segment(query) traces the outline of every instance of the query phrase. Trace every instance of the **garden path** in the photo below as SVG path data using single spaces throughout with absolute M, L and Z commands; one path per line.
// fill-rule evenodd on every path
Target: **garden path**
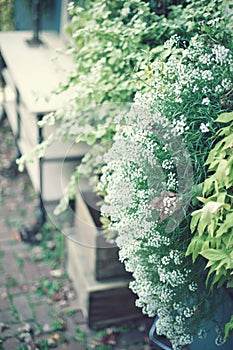
M 27 173 L 18 173 L 16 167 L 11 168 L 16 152 L 12 134 L 8 124 L 5 119 L 0 128 L 0 273 L 0 350 L 34 350 L 39 349 L 44 350 L 54 347 L 59 350 L 108 350 L 112 349 L 119 350 L 147 350 L 156 349 L 149 341 L 147 336 L 152 320 L 148 320 L 110 327 L 100 331 L 94 331 L 89 329 L 79 306 L 78 297 L 75 292 L 72 284 L 65 272 L 64 263 L 62 234 L 55 229 L 51 223 L 46 223 L 41 231 L 43 239 L 40 245 L 33 246 L 20 240 L 19 229 L 22 225 L 31 225 L 36 215 L 36 210 L 38 206 L 38 200 L 33 190 Z

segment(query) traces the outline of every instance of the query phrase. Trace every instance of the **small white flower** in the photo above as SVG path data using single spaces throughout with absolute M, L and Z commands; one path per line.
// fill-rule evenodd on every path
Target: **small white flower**
M 127 8 L 123 8 L 121 12 L 122 16 L 124 16 L 124 17 L 128 15 L 130 13 L 130 9 L 128 6 Z
M 194 291 L 193 292 L 197 290 L 198 286 L 197 288 L 197 283 L 195 282 L 191 282 L 193 283 L 189 284 L 189 286 L 188 286 L 190 291 Z
M 170 261 L 170 260 L 168 256 L 163 256 L 165 257 L 162 257 L 161 261 L 163 265 L 168 265 Z
M 202 104 L 205 105 L 209 105 L 210 101 L 208 97 L 204 98 L 203 97 Z
M 73 10 L 75 5 L 73 1 L 71 2 L 69 2 L 67 8 L 68 12 L 69 11 Z
M 212 72 L 209 70 L 205 70 L 203 71 L 202 72 L 202 78 L 203 80 L 207 80 L 209 81 L 214 79 Z
M 198 333 L 198 337 L 201 339 L 203 339 L 207 337 L 207 330 L 205 328 L 201 328 Z
M 209 132 L 209 123 L 203 124 L 205 123 L 201 123 L 200 128 L 201 132 L 204 133 Z
M 219 334 L 215 340 L 215 344 L 218 346 L 220 346 L 224 344 L 225 343 L 224 336 L 220 335 Z

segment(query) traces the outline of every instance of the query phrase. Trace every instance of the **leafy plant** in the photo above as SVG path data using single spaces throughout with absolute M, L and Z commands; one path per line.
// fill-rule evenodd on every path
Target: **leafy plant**
M 55 281 L 45 280 L 40 280 L 39 284 L 37 288 L 37 294 L 40 296 L 46 295 L 48 296 L 52 296 L 59 290 L 61 286 L 60 286 L 59 282 Z
M 196 196 L 200 181 L 206 178 L 205 162 L 215 142 L 215 134 L 221 122 L 214 121 L 219 113 L 232 110 L 232 101 L 227 102 L 225 98 L 231 94 L 233 82 L 233 65 L 232 44 L 220 35 L 216 38 L 215 27 L 207 34 L 194 35 L 187 43 L 180 37 L 174 36 L 166 43 L 160 57 L 152 63 L 153 74 L 151 92 L 135 94 L 135 102 L 129 113 L 118 119 L 118 127 L 112 146 L 103 158 L 102 174 L 97 187 L 105 198 L 101 209 L 102 215 L 110 220 L 109 229 L 117 233 L 116 242 L 120 250 L 119 255 L 127 270 L 133 273 L 134 280 L 129 287 L 139 296 L 135 304 L 150 316 L 158 315 L 157 333 L 166 336 L 171 341 L 173 349 L 179 349 L 183 346 L 192 343 L 194 337 L 202 333 L 203 320 L 212 318 L 216 308 L 215 299 L 219 302 L 218 293 L 212 293 L 206 285 L 206 276 L 203 272 L 205 261 L 200 255 L 195 264 L 185 254 L 191 239 L 190 224 L 191 214 L 196 203 L 191 203 L 190 199 Z M 217 333 L 216 344 L 223 341 L 223 337 Z M 193 169 L 192 174 L 188 171 L 191 161 Z
M 114 348 L 110 345 L 109 345 L 99 344 L 101 345 L 97 345 L 95 348 L 95 350 L 111 350 Z
M 221 114 L 217 119 L 216 122 L 225 124 L 225 126 L 219 129 L 216 135 L 218 141 L 210 152 L 206 164 L 208 167 L 208 175 L 203 184 L 202 197 L 197 198 L 203 205 L 202 209 L 197 210 L 192 213 L 191 230 L 195 235 L 191 241 L 187 251 L 187 255 L 192 254 L 194 262 L 200 253 L 208 261 L 206 267 L 208 270 L 207 283 L 212 276 L 211 282 L 212 286 L 215 284 L 219 287 L 226 283 L 227 287 L 233 287 L 232 277 L 233 273 L 233 238 L 232 234 L 233 226 L 233 194 L 232 190 L 233 186 L 233 112 Z
M 77 311 L 77 309 L 70 309 L 72 310 L 67 310 L 66 313 L 67 316 L 72 317 Z
M 20 270 L 21 271 L 22 271 L 24 264 L 24 260 L 20 257 L 16 256 L 15 258 L 18 266 Z
M 197 203 L 189 203 L 190 197 L 196 197 L 194 191 L 206 177 L 205 160 L 215 141 L 215 134 L 219 126 L 214 120 L 222 111 L 229 112 L 232 108 L 231 95 L 233 79 L 232 58 L 232 38 L 230 14 L 226 12 L 226 1 L 186 1 L 178 5 L 169 2 L 170 7 L 160 14 L 154 14 L 151 6 L 153 2 L 92 0 L 83 7 L 70 6 L 72 21 L 69 32 L 73 40 L 68 51 L 73 55 L 75 68 L 67 82 L 62 83 L 57 93 L 69 88 L 73 97 L 62 109 L 46 116 L 39 125 L 59 123 L 55 133 L 36 149 L 36 154 L 41 157 L 45 148 L 58 138 L 77 142 L 87 142 L 91 148 L 73 177 L 68 192 L 68 196 L 76 195 L 76 184 L 81 174 L 90 175 L 96 166 L 100 180 L 97 187 L 104 198 L 102 210 L 106 225 L 117 233 L 116 241 L 120 249 L 120 258 L 135 279 L 129 286 L 138 296 L 137 305 L 150 316 L 158 315 L 157 333 L 169 337 L 175 350 L 190 344 L 202 329 L 203 319 L 213 317 L 215 297 L 205 284 L 204 259 L 200 256 L 197 264 L 193 264 L 191 257 L 185 255 L 191 238 L 190 229 L 190 215 Z M 132 102 L 134 97 L 136 113 L 123 113 L 115 119 L 108 106 L 109 102 Z M 185 191 L 189 173 L 184 165 L 182 182 L 184 191 L 180 193 L 179 163 L 186 164 L 192 158 L 194 186 Z M 89 107 L 107 104 L 107 109 L 101 113 L 90 113 Z M 174 139 L 188 152 L 179 152 L 179 148 L 170 149 Z M 228 207 L 215 207 L 214 214 L 219 212 L 227 214 Z M 182 214 L 182 221 L 177 220 L 177 212 Z M 21 167 L 26 158 L 22 158 L 19 162 Z M 175 224 L 167 229 L 169 221 Z M 171 40 L 162 45 L 164 38 Z M 83 338 L 79 328 L 77 336 Z M 98 154 L 101 159 L 98 164 Z
M 82 343 L 85 343 L 86 339 L 86 335 L 84 330 L 79 327 L 76 328 L 76 333 L 75 338 L 76 340 Z
M 55 318 L 52 323 L 52 330 L 55 331 L 64 331 L 64 329 L 66 326 L 63 319 L 60 317 L 56 318 Z
M 156 1 L 130 0 L 126 1 L 90 0 L 85 2 L 85 6 L 81 7 L 72 2 L 69 6 L 71 22 L 67 29 L 71 39 L 70 44 L 66 53 L 72 56 L 74 63 L 74 68 L 66 82 L 62 82 L 59 89 L 54 92 L 58 94 L 64 90 L 69 90 L 72 97 L 61 109 L 44 117 L 40 125 L 53 124 L 57 125 L 55 133 L 36 148 L 33 155 L 24 155 L 18 161 L 19 169 L 23 171 L 24 161 L 32 161 L 33 156 L 42 157 L 46 148 L 57 139 L 70 140 L 77 143 L 86 142 L 92 147 L 72 177 L 66 196 L 72 199 L 76 194 L 76 183 L 82 175 L 91 176 L 93 168 L 101 166 L 96 160 L 100 156 L 110 147 L 112 138 L 115 133 L 115 126 L 112 115 L 109 110 L 98 110 L 99 113 L 90 113 L 90 107 L 96 107 L 96 105 L 120 102 L 132 102 L 136 91 L 146 91 L 151 88 L 147 80 L 151 75 L 151 69 L 150 62 L 165 48 L 161 45 L 175 33 L 181 36 L 183 44 L 188 43 L 191 37 L 197 33 L 213 34 L 224 42 L 230 41 L 229 34 L 229 22 L 225 21 L 227 1 L 212 0 L 184 1 Z M 66 197 L 58 211 L 64 210 L 68 202 Z M 165 55 L 169 56 L 168 50 Z M 89 112 L 84 113 L 88 108 Z
M 230 320 L 225 326 L 225 340 L 228 338 L 230 334 L 233 330 L 233 315 L 232 315 Z
M 28 350 L 28 346 L 25 344 L 20 344 L 17 348 L 16 350 Z M 45 350 L 47 350 L 46 347 Z
M 57 230 L 53 229 L 55 227 L 48 223 L 46 223 L 42 226 L 41 230 L 42 240 L 39 249 L 39 254 L 34 254 L 34 258 L 37 259 L 38 257 L 47 263 L 51 264 L 54 269 L 58 268 L 61 265 L 63 257 L 63 234 Z
M 13 17 L 14 11 L 13 12 L 14 7 L 14 1 L 12 0 L 0 0 L 0 31 L 6 31 L 13 30 L 14 28 L 14 15 Z
M 9 276 L 7 279 L 6 284 L 8 288 L 10 288 L 18 286 L 18 281 L 12 277 Z
M 12 316 L 13 316 L 15 321 L 19 321 L 20 317 L 19 318 L 19 314 L 13 302 L 13 299 L 11 295 L 10 297 L 10 311 Z

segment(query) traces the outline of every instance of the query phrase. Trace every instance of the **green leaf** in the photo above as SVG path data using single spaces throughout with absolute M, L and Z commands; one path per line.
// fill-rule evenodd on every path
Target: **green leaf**
M 223 113 L 219 115 L 219 117 L 214 121 L 216 122 L 227 123 L 233 121 L 233 112 L 226 112 L 228 113 Z
M 216 154 L 214 149 L 212 149 L 209 153 L 207 159 L 205 163 L 205 165 L 207 165 L 213 162 L 215 159 Z
M 199 220 L 201 216 L 201 215 L 200 211 L 198 214 L 196 211 L 191 214 L 193 216 L 191 220 L 190 227 L 192 233 L 194 232 L 197 226 Z
M 199 221 L 198 228 L 198 234 L 201 236 L 204 232 L 206 228 L 210 223 L 213 215 L 207 210 L 203 210 L 205 209 L 209 209 L 205 206 L 201 211 L 202 211 L 202 213 L 201 217 Z
M 205 258 L 212 261 L 216 261 L 224 259 L 229 256 L 226 253 L 219 249 L 220 250 L 210 248 L 200 252 L 201 255 Z
M 230 249 L 233 251 L 233 239 L 232 230 L 228 231 L 230 232 L 224 234 L 224 235 L 221 236 L 222 242 L 222 244 L 224 244 L 227 250 Z
M 111 222 L 109 218 L 102 216 L 100 217 L 100 221 L 104 228 L 107 228 Z
M 230 334 L 233 330 L 233 315 L 232 315 L 230 320 L 227 324 L 226 322 L 225 328 L 225 332 L 224 339 L 226 341 Z
M 233 144 L 233 135 L 231 134 L 227 136 L 223 139 L 224 145 L 224 147 L 222 149 L 224 150 L 230 148 L 232 148 Z
M 163 51 L 164 50 L 164 46 L 162 45 L 158 45 L 160 46 L 157 46 L 153 48 L 152 48 L 150 52 L 153 54 L 157 54 Z
M 198 225 L 198 231 L 199 235 L 202 235 L 208 225 L 210 225 L 211 221 L 213 217 L 218 211 L 219 209 L 224 208 L 228 210 L 230 209 L 230 205 L 213 201 L 209 201 L 209 202 L 205 204 L 205 205 L 202 209 L 195 211 L 195 212 L 191 214 L 194 215 L 194 213 L 201 213 L 201 216 Z
M 198 256 L 202 246 L 202 239 L 199 238 L 201 237 L 193 237 L 189 245 L 185 255 L 188 256 L 192 254 L 192 260 L 194 263 Z
M 228 126 L 222 128 L 218 130 L 216 134 L 218 137 L 221 136 L 226 136 L 230 134 L 231 133 L 231 129 L 232 125 L 228 125 Z M 217 143 L 216 147 L 218 145 Z M 215 146 L 214 150 L 216 148 Z
M 211 276 L 215 271 L 216 265 L 216 261 L 210 269 L 207 276 L 206 281 L 206 285 L 208 285 L 209 280 Z M 214 283 L 212 281 L 212 287 Z
M 215 174 L 216 179 L 219 185 L 222 187 L 228 182 L 227 175 L 228 170 L 229 172 L 228 163 L 225 159 L 221 159 L 223 160 L 219 161 L 218 167 Z
M 221 288 L 226 281 L 226 277 L 225 276 L 221 276 L 221 277 L 218 282 L 217 287 L 218 289 Z
M 233 288 L 233 279 L 232 279 L 228 281 L 227 284 L 227 288 Z
M 219 159 L 214 159 L 209 166 L 208 171 L 212 170 L 212 171 L 216 169 L 219 163 Z M 222 160 L 222 155 L 221 158 Z
M 96 141 L 96 136 L 94 134 L 90 134 L 86 137 L 86 141 L 89 146 L 92 146 Z
M 226 281 L 225 280 L 224 276 L 215 274 L 215 275 L 212 281 L 212 286 L 217 283 L 221 285 L 222 284 Z
M 208 226 L 208 228 L 207 226 L 208 232 L 211 238 L 212 236 L 213 238 L 214 234 L 217 224 L 216 220 L 212 220 Z
M 216 237 L 220 237 L 224 234 L 230 229 L 232 229 L 233 225 L 233 212 L 229 213 L 227 213 L 224 221 L 221 225 L 219 229 L 218 229 L 216 233 Z
M 213 187 L 216 182 L 216 178 L 215 175 L 213 175 L 211 176 L 204 181 L 203 191 L 203 195 L 207 195 L 212 191 Z
M 230 268 L 228 268 L 230 261 L 229 255 L 227 258 L 222 259 L 216 267 L 216 274 L 220 274 L 221 272 L 225 274 L 225 271 L 223 271 Z M 227 266 L 224 266 L 225 265 Z

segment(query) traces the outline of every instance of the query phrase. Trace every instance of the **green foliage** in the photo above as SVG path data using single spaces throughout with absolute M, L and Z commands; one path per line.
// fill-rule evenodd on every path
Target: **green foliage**
M 48 296 L 52 296 L 57 292 L 58 292 L 61 287 L 60 283 L 56 281 L 45 280 L 41 279 L 39 282 L 37 289 L 37 291 L 36 291 L 38 296 L 44 296 L 44 295 Z
M 63 234 L 59 231 L 54 229 L 54 225 L 53 227 L 50 223 L 46 223 L 42 226 L 41 231 L 42 239 L 39 250 L 39 253 L 36 252 L 38 250 L 35 250 L 35 254 L 34 253 L 33 258 L 36 260 L 42 260 L 48 264 L 49 264 L 55 269 L 61 266 L 63 257 L 64 249 L 63 242 L 64 244 L 64 238 Z
M 76 195 L 76 185 L 81 175 L 89 175 L 94 170 L 100 175 L 103 160 L 98 160 L 111 146 L 117 130 L 114 121 L 115 111 L 108 107 L 108 103 L 135 101 L 140 106 L 149 108 L 173 126 L 174 136 L 180 136 L 186 143 L 194 168 L 194 190 L 199 193 L 202 181 L 201 196 L 194 198 L 184 221 L 170 236 L 166 236 L 164 222 L 157 224 L 154 216 L 150 217 L 153 223 L 152 228 L 158 230 L 161 238 L 155 238 L 155 230 L 149 238 L 148 222 L 142 227 L 142 216 L 148 208 L 148 200 L 144 203 L 138 219 L 131 204 L 125 211 L 126 218 L 122 225 L 115 212 L 112 227 L 120 227 L 121 260 L 126 262 L 128 270 L 134 273 L 135 280 L 130 286 L 139 296 L 137 305 L 150 315 L 160 310 L 160 320 L 171 310 L 171 316 L 162 334 L 174 329 L 172 322 L 178 322 L 173 316 L 178 314 L 173 298 L 184 304 L 180 312 L 180 320 L 183 324 L 182 336 L 174 349 L 191 342 L 192 329 L 197 329 L 204 313 L 210 315 L 204 303 L 211 305 L 212 300 L 206 299 L 205 276 L 200 266 L 206 258 L 209 270 L 207 281 L 219 287 L 226 282 L 229 287 L 232 276 L 232 192 L 233 171 L 232 142 L 232 116 L 224 113 L 216 120 L 218 113 L 232 111 L 232 24 L 228 1 L 211 0 L 155 2 L 151 1 L 89 0 L 83 7 L 70 5 L 71 24 L 67 29 L 72 41 L 66 53 L 73 56 L 74 68 L 67 81 L 62 83 L 55 94 L 70 89 L 72 97 L 62 109 L 46 116 L 39 125 L 59 123 L 56 132 L 34 151 L 38 157 L 43 156 L 44 149 L 57 139 L 70 140 L 77 143 L 84 142 L 90 146 L 90 150 L 72 177 L 67 195 L 71 198 Z M 108 190 L 108 200 L 118 200 L 121 193 L 132 194 L 127 187 L 129 181 L 122 181 L 120 170 L 115 172 L 121 181 L 110 181 L 114 191 Z M 191 229 L 194 234 L 187 252 L 198 264 L 192 264 L 191 257 L 183 258 L 190 239 L 189 221 L 193 206 L 197 207 L 197 201 L 203 203 L 203 207 L 192 214 Z M 147 125 L 145 120 L 144 125 L 136 124 L 135 138 L 140 146 L 145 141 L 149 126 L 139 142 L 141 127 Z M 171 155 L 164 149 L 162 153 L 155 147 L 154 157 L 160 162 L 164 153 L 172 163 Z M 119 207 L 119 218 L 124 217 L 125 202 L 130 198 L 115 203 Z M 176 269 L 183 274 L 181 283 L 172 276 Z M 77 329 L 77 340 L 85 342 L 83 330 Z M 174 185 L 165 190 L 180 191 L 175 182 L 177 174 L 174 170 Z M 128 173 L 131 180 L 136 172 L 130 164 Z M 218 132 L 215 142 L 216 131 L 224 121 L 227 125 Z M 208 154 L 207 164 L 209 168 L 207 179 L 204 165 Z M 140 169 L 145 157 L 137 159 Z M 226 336 L 231 330 L 231 321 L 226 328 Z M 121 241 L 125 229 L 128 241 Z M 133 204 L 144 201 L 142 194 Z M 104 226 L 109 227 L 109 219 L 103 219 Z M 106 187 L 102 187 L 101 195 L 106 196 Z M 141 180 L 135 183 L 141 192 Z M 137 153 L 130 149 L 128 158 Z M 111 172 L 104 178 L 109 181 Z M 172 258 L 176 252 L 177 263 Z M 155 145 L 155 139 L 152 135 L 151 142 Z M 182 264 L 182 270 L 174 266 Z M 167 244 L 172 244 L 170 253 Z M 101 105 L 100 109 L 89 109 Z M 18 162 L 22 165 L 26 158 Z M 131 234 L 136 236 L 130 241 Z M 191 302 L 195 307 L 189 308 Z M 188 336 L 184 341 L 183 334 Z M 162 290 L 165 294 L 161 299 Z
M 28 350 L 28 346 L 25 344 L 20 344 L 17 348 L 16 350 Z M 47 350 L 46 347 L 45 350 Z
M 22 271 L 24 264 L 24 260 L 20 257 L 16 256 L 15 259 L 16 257 L 16 261 L 20 270 L 21 271 Z
M 38 344 L 41 348 L 41 349 L 45 350 L 49 350 L 50 348 L 48 344 L 48 343 L 47 339 L 43 339 L 39 341 Z
M 88 34 L 83 30 L 78 37 L 78 42 L 82 39 L 83 50 L 72 49 L 77 69 L 82 71 L 85 62 L 85 78 L 76 74 L 76 79 L 72 78 L 66 87 L 69 88 L 74 85 L 77 97 L 69 107 L 67 103 L 65 111 L 58 111 L 56 115 L 49 116 L 41 124 L 58 119 L 61 123 L 57 130 L 57 137 L 78 142 L 87 142 L 91 147 L 72 177 L 67 192 L 67 197 L 72 198 L 76 195 L 77 183 L 81 176 L 93 176 L 93 168 L 99 174 L 102 164 L 98 161 L 111 145 L 115 130 L 113 119 L 115 111 L 111 111 L 109 105 L 99 108 L 94 114 L 92 109 L 84 113 L 79 111 L 83 104 L 102 102 L 126 101 L 123 86 L 127 80 L 128 98 L 132 98 L 136 89 L 144 92 L 149 91 L 154 87 L 157 91 L 156 106 L 166 115 L 172 117 L 178 113 L 183 112 L 190 120 L 190 132 L 187 138 L 198 179 L 203 178 L 203 159 L 198 156 L 211 147 L 213 140 L 208 136 L 199 134 L 201 139 L 196 143 L 196 129 L 199 128 L 201 122 L 208 123 L 212 126 L 212 120 L 224 107 L 224 96 L 220 99 L 220 94 L 215 91 L 224 78 L 228 79 L 231 75 L 229 71 L 229 65 L 208 68 L 214 72 L 214 77 L 212 81 L 208 81 L 199 74 L 207 68 L 203 65 L 197 73 L 197 60 L 200 53 L 197 48 L 192 59 L 185 57 L 185 51 L 193 35 L 199 33 L 196 37 L 197 43 L 202 41 L 203 54 L 207 55 L 216 40 L 221 44 L 230 45 L 232 36 L 227 33 L 229 19 L 223 11 L 224 2 L 213 1 L 209 2 L 203 0 L 186 4 L 171 5 L 168 16 L 159 16 L 154 13 L 150 14 L 149 23 L 144 31 L 132 39 L 135 22 L 128 28 L 122 21 L 121 15 L 112 18 L 110 12 L 106 25 L 110 26 L 113 49 L 119 50 L 119 45 L 122 41 L 121 37 L 124 36 L 124 43 L 127 47 L 113 65 L 109 64 L 109 59 L 101 54 L 99 48 L 103 46 L 103 53 L 108 43 L 107 31 L 100 36 L 93 33 L 87 42 L 82 38 Z M 98 96 L 103 96 L 98 102 L 92 92 L 88 101 L 82 97 L 89 75 L 95 85 L 98 80 L 97 74 L 92 74 L 91 70 L 98 60 L 102 62 L 104 69 L 111 67 L 109 76 L 102 74 L 100 76 L 105 87 L 112 80 L 116 72 L 120 80 L 117 84 L 119 90 L 115 89 L 107 95 L 103 89 L 101 93 L 101 84 L 98 84 Z M 191 76 L 192 72 L 196 71 L 199 78 L 193 78 L 193 88 L 195 79 L 199 90 L 194 93 L 187 87 L 181 91 L 183 102 L 178 102 L 175 95 L 174 82 L 183 79 L 177 73 L 177 68 L 181 65 L 186 67 L 187 75 Z M 175 47 L 160 44 L 175 32 L 181 35 L 179 44 Z M 201 104 L 204 96 L 202 89 L 208 89 L 211 93 L 211 105 L 207 107 Z M 68 202 L 66 197 L 58 208 L 57 213 L 63 210 Z M 92 28 L 92 21 L 89 25 L 93 31 L 103 24 L 100 19 Z M 93 46 L 93 39 L 98 37 L 98 46 Z M 140 16 L 141 22 L 149 9 L 144 3 L 147 12 Z M 84 10 L 79 9 L 83 14 L 94 9 Z M 176 61 L 172 68 L 172 60 L 176 55 Z M 140 67 L 133 75 L 133 70 L 136 66 Z M 95 7 L 100 6 L 100 2 L 95 1 Z M 120 28 L 115 34 L 114 27 Z M 123 11 L 129 2 L 125 2 Z M 163 35 L 159 32 L 163 27 Z M 89 44 L 91 49 L 86 50 Z M 80 80 L 80 85 L 77 80 L 77 76 Z M 194 141 L 195 147 L 191 146 Z M 75 20 L 73 26 L 77 25 Z M 130 77 L 135 79 L 129 81 Z M 222 27 L 220 31 L 220 22 Z
M 232 315 L 230 320 L 225 326 L 225 337 L 224 339 L 226 340 L 228 338 L 230 334 L 233 330 L 233 315 Z
M 225 284 L 229 287 L 233 287 L 232 279 L 233 271 L 233 238 L 232 234 L 233 226 L 233 198 L 232 194 L 233 182 L 233 112 L 221 114 L 215 122 L 224 123 L 224 127 L 220 128 L 216 135 L 218 140 L 214 147 L 210 152 L 206 164 L 208 167 L 208 176 L 203 184 L 202 197 L 198 197 L 199 201 L 204 204 L 202 208 L 192 213 L 191 230 L 195 235 L 190 244 L 187 251 L 187 255 L 192 254 L 194 262 L 199 254 L 208 260 L 206 268 L 209 268 L 207 282 L 211 279 L 212 287 L 215 283 L 219 287 Z
M 14 1 L 12 0 L 0 0 L 0 31 L 6 31 L 13 30 L 14 28 L 14 20 L 13 18 L 14 14 L 13 10 L 14 6 Z
M 53 321 L 52 326 L 52 330 L 55 331 L 63 331 L 64 329 L 64 320 L 61 318 L 55 318 Z
M 146 53 L 150 48 L 148 41 L 156 38 L 156 34 L 153 28 L 155 20 L 155 15 L 150 12 L 149 4 L 144 1 L 139 0 L 135 1 L 115 1 L 97 0 L 93 1 L 88 1 L 85 9 L 80 7 L 74 7 L 69 10 L 72 17 L 71 25 L 67 29 L 72 39 L 72 44 L 68 50 L 71 51 L 75 65 L 75 70 L 68 80 L 61 88 L 67 88 L 74 85 L 77 92 L 76 101 L 79 109 L 88 106 L 103 103 L 106 101 L 118 102 L 127 101 L 132 101 L 133 95 L 136 90 L 135 83 L 131 82 L 133 70 L 143 68 L 147 61 L 147 57 Z
M 211 0 L 185 1 L 156 1 L 130 0 L 126 1 L 91 0 L 83 2 L 77 1 L 75 5 L 69 7 L 71 22 L 67 29 L 71 39 L 69 46 L 66 53 L 72 56 L 74 63 L 74 68 L 66 82 L 61 82 L 61 86 L 55 93 L 59 94 L 62 90 L 69 89 L 72 97 L 63 108 L 46 116 L 40 125 L 57 123 L 56 133 L 36 148 L 34 154 L 40 158 L 47 147 L 58 139 L 75 141 L 76 143 L 85 142 L 91 146 L 90 150 L 72 177 L 66 196 L 70 198 L 75 197 L 78 179 L 83 175 L 90 176 L 94 168 L 102 166 L 96 162 L 96 157 L 103 154 L 110 147 L 115 131 L 115 126 L 113 122 L 113 114 L 108 110 L 98 110 L 99 113 L 90 113 L 90 107 L 115 102 L 132 102 L 136 91 L 147 91 L 151 89 L 151 78 L 154 73 L 150 63 L 163 51 L 163 59 L 168 58 L 171 52 L 165 50 L 162 44 L 174 34 L 181 35 L 181 44 L 185 47 L 193 35 L 199 34 L 212 35 L 214 39 L 225 43 L 230 42 L 228 16 L 225 10 L 228 1 Z M 26 161 L 31 162 L 34 156 L 23 155 L 18 162 L 21 171 Z M 64 209 L 69 200 L 65 199 L 59 208 L 57 213 Z
M 7 278 L 6 285 L 8 288 L 12 288 L 18 286 L 18 284 L 19 284 L 17 280 L 12 277 L 8 276 L 10 277 Z
M 110 345 L 109 345 L 99 344 L 101 345 L 97 345 L 95 348 L 95 350 L 111 350 L 114 348 Z
M 84 330 L 79 327 L 76 328 L 76 333 L 75 338 L 76 340 L 82 343 L 85 343 L 86 339 L 86 336 Z

